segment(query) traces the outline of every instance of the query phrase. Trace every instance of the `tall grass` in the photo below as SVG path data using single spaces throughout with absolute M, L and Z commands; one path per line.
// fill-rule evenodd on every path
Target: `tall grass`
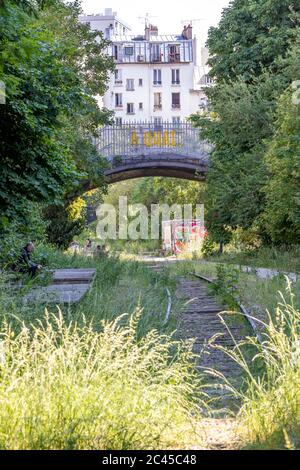
M 299 448 L 300 444 L 300 311 L 294 306 L 294 295 L 288 282 L 287 292 L 288 300 L 281 294 L 281 301 L 276 308 L 275 315 L 268 314 L 268 322 L 264 324 L 263 343 L 259 343 L 254 338 L 250 339 L 246 342 L 256 349 L 255 360 L 263 364 L 263 374 L 254 374 L 251 367 L 244 357 L 241 348 L 237 347 L 235 351 L 227 351 L 228 355 L 238 362 L 247 375 L 247 385 L 245 389 L 241 390 L 234 389 L 224 376 L 223 380 L 233 393 L 241 399 L 242 404 L 239 414 L 245 441 L 252 446 L 262 448 Z
M 286 272 L 293 272 L 300 273 L 300 246 L 296 246 L 288 248 L 286 247 L 276 247 L 262 246 L 256 249 L 241 251 L 236 250 L 232 247 L 228 246 L 223 254 L 218 254 L 209 258 L 210 261 L 247 265 L 255 267 L 260 267 L 276 269 Z
M 60 311 L 58 315 L 48 315 L 40 325 L 27 327 L 24 323 L 17 336 L 7 324 L 1 330 L 0 429 L 0 449 L 161 449 L 173 447 L 186 448 L 189 441 L 195 443 L 196 439 L 194 428 L 198 415 L 199 381 L 193 371 L 191 345 L 173 341 L 169 336 L 161 336 L 154 329 L 139 341 L 135 338 L 140 312 L 133 316 L 127 326 L 120 327 L 119 320 L 103 324 L 102 332 L 96 332 L 91 324 L 80 326 L 66 323 Z M 170 348 L 178 351 L 171 360 Z

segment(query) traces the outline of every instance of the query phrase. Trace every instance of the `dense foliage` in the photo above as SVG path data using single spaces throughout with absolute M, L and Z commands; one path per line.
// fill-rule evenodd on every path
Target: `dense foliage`
M 228 242 L 237 228 L 255 231 L 263 241 L 274 240 L 274 226 L 269 225 L 272 199 L 277 190 L 272 166 L 270 153 L 274 147 L 273 139 L 278 139 L 278 130 L 282 125 L 278 120 L 278 103 L 282 102 L 280 97 L 299 75 L 295 75 L 295 61 L 299 54 L 299 46 L 294 45 L 297 32 L 299 8 L 298 2 L 283 0 L 270 1 L 260 0 L 249 1 L 235 0 L 224 10 L 219 26 L 210 30 L 208 44 L 211 56 L 211 75 L 216 79 L 216 85 L 207 91 L 211 105 L 210 113 L 206 115 L 194 115 L 191 119 L 201 130 L 202 135 L 215 145 L 212 155 L 212 166 L 208 177 L 205 201 L 207 213 L 206 219 L 213 241 Z M 282 228 L 276 239 L 278 243 L 292 243 L 298 241 L 297 230 L 286 240 L 286 234 Z M 300 110 L 290 102 L 286 101 L 286 112 L 295 117 Z M 298 171 L 297 166 L 291 163 L 285 172 L 287 177 Z M 290 150 L 297 161 L 297 141 L 291 137 L 294 143 Z M 281 206 L 284 212 L 287 201 L 282 201 Z M 286 186 L 286 192 L 293 191 L 293 187 Z M 284 129 L 295 134 L 297 129 Z M 281 215 L 281 225 L 286 223 Z M 289 52 L 295 47 L 294 53 Z
M 110 114 L 106 111 L 100 110 L 94 96 L 104 92 L 109 71 L 113 68 L 112 60 L 105 55 L 106 41 L 87 26 L 77 22 L 80 9 L 77 1 L 66 5 L 62 0 L 30 1 L 16 2 L 8 0 L 0 3 L 0 48 L 1 54 L 0 79 L 5 85 L 6 103 L 0 106 L 0 145 L 1 168 L 0 186 L 1 224 L 3 229 L 12 219 L 25 223 L 34 201 L 47 204 L 66 204 L 65 199 L 71 199 L 81 192 L 83 186 L 91 179 L 103 186 L 103 162 L 92 144 L 91 138 L 99 125 L 108 121 Z

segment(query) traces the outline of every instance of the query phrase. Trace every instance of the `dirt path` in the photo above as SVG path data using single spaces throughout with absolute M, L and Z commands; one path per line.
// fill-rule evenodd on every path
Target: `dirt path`
M 179 276 L 177 280 L 176 296 L 183 303 L 178 331 L 178 337 L 182 339 L 194 339 L 193 351 L 198 355 L 197 367 L 206 377 L 204 390 L 214 400 L 215 418 L 208 417 L 200 421 L 199 426 L 205 442 L 205 449 L 238 449 L 242 447 L 242 443 L 238 430 L 238 423 L 234 417 L 230 418 L 228 413 L 234 413 L 239 409 L 239 404 L 226 389 L 220 387 L 221 380 L 205 374 L 207 370 L 213 369 L 224 375 L 232 383 L 238 386 L 241 380 L 242 374 L 241 368 L 224 352 L 214 346 L 221 345 L 232 350 L 240 340 L 250 333 L 248 324 L 241 317 L 229 319 L 223 312 L 228 309 L 211 291 L 207 282 L 192 276 Z M 148 267 L 159 273 L 166 264 L 161 260 L 157 260 Z M 230 334 L 223 321 L 224 317 L 229 326 Z M 214 336 L 214 342 L 210 341 Z
M 177 289 L 176 294 L 177 298 L 181 300 L 183 304 L 178 332 L 178 337 L 182 339 L 194 339 L 193 351 L 198 355 L 197 367 L 201 370 L 213 369 L 223 374 L 232 381 L 236 379 L 240 379 L 241 373 L 240 367 L 225 353 L 215 346 L 221 346 L 232 349 L 236 346 L 236 342 L 242 340 L 245 335 L 249 333 L 248 325 L 239 317 L 234 320 L 224 313 L 228 308 L 210 291 L 208 282 L 192 276 L 181 276 L 177 278 Z M 148 266 L 153 270 L 159 273 L 166 264 L 160 259 L 155 258 L 155 263 Z M 222 317 L 225 320 L 226 324 L 222 321 Z
M 206 369 L 211 368 L 215 369 L 229 378 L 239 377 L 241 373 L 240 368 L 227 354 L 213 346 L 220 345 L 230 349 L 234 348 L 235 344 L 233 339 L 219 316 L 226 308 L 209 290 L 207 283 L 198 279 L 186 278 L 179 278 L 179 279 L 179 284 L 177 290 L 177 296 L 185 301 L 179 328 L 179 336 L 184 339 L 195 338 L 194 351 L 196 354 L 200 354 L 198 363 L 200 368 Z M 243 337 L 243 332 L 239 324 L 234 325 L 230 324 L 230 331 L 236 341 L 240 341 Z M 211 338 L 215 337 L 215 340 L 210 344 Z M 204 353 L 201 353 L 204 347 Z

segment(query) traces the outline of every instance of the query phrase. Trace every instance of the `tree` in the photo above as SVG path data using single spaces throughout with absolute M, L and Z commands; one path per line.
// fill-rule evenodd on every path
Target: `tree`
M 281 56 L 285 56 L 298 24 L 297 15 L 300 11 L 300 6 L 298 0 L 233 0 L 228 7 L 223 10 L 222 17 L 218 26 L 210 28 L 207 43 L 211 55 L 210 64 L 212 66 L 211 75 L 221 81 L 235 80 L 238 76 L 250 82 L 256 77 L 262 74 L 265 69 L 275 75 L 280 69 L 280 65 L 276 59 Z
M 24 220 L 32 202 L 57 204 L 62 203 L 68 192 L 79 193 L 85 179 L 95 178 L 99 185 L 103 184 L 103 161 L 93 146 L 91 139 L 98 126 L 109 121 L 110 113 L 100 110 L 93 95 L 104 93 L 109 72 L 113 69 L 113 61 L 104 54 L 107 43 L 99 33 L 90 31 L 89 27 L 78 22 L 79 7 L 77 1 L 67 5 L 61 0 L 31 1 L 15 2 L 8 0 L 0 4 L 0 48 L 2 59 L 0 66 L 0 79 L 6 86 L 6 105 L 0 105 L 0 155 L 1 159 L 0 198 L 2 224 L 17 217 Z
M 206 91 L 210 99 L 211 112 L 205 115 L 195 115 L 191 117 L 192 122 L 200 128 L 201 136 L 215 145 L 211 157 L 211 166 L 208 176 L 205 200 L 207 225 L 213 239 L 220 242 L 229 241 L 231 232 L 238 227 L 249 229 L 259 225 L 261 238 L 267 239 L 268 235 L 260 219 L 265 206 L 265 193 L 264 189 L 268 176 L 265 158 L 268 143 L 274 134 L 274 125 L 278 98 L 289 84 L 291 79 L 286 70 L 286 58 L 288 54 L 291 39 L 296 35 L 298 3 L 284 1 L 236 0 L 224 11 L 219 27 L 210 29 L 208 43 L 210 49 L 212 70 L 210 74 L 216 78 L 216 86 Z
M 282 95 L 278 103 L 277 116 L 274 135 L 269 141 L 265 159 L 269 177 L 264 188 L 266 206 L 261 218 L 261 222 L 274 243 L 291 245 L 299 244 L 300 236 L 300 101 L 299 92 L 291 85 Z M 286 74 L 292 78 L 300 76 L 300 65 L 299 61 L 300 47 L 300 34 L 286 61 Z
M 300 104 L 292 104 L 292 93 L 290 89 L 281 98 L 278 109 L 277 130 L 270 144 L 266 158 L 267 163 L 267 167 L 270 173 L 270 177 L 265 186 L 266 204 L 265 210 L 262 216 L 262 221 L 273 242 L 277 244 L 299 244 L 300 238 Z

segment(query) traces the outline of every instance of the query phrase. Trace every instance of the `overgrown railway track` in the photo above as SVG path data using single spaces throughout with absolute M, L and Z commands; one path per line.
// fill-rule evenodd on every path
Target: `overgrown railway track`
M 211 372 L 214 371 L 223 376 L 232 383 L 238 384 L 241 379 L 241 367 L 221 349 L 225 348 L 231 350 L 235 349 L 238 343 L 243 340 L 246 336 L 254 334 L 251 326 L 243 316 L 242 314 L 225 314 L 228 310 L 228 306 L 224 305 L 209 288 L 208 280 L 191 274 L 178 277 L 176 295 L 181 304 L 180 318 L 177 333 L 178 338 L 183 339 L 193 339 L 193 351 L 197 357 L 196 367 L 201 371 Z M 148 264 L 149 268 L 159 273 L 163 270 L 165 263 L 160 262 Z M 220 388 L 212 389 L 208 392 L 214 395 L 221 395 L 225 398 L 228 394 Z M 210 380 L 211 384 L 215 384 L 221 380 L 215 377 Z

